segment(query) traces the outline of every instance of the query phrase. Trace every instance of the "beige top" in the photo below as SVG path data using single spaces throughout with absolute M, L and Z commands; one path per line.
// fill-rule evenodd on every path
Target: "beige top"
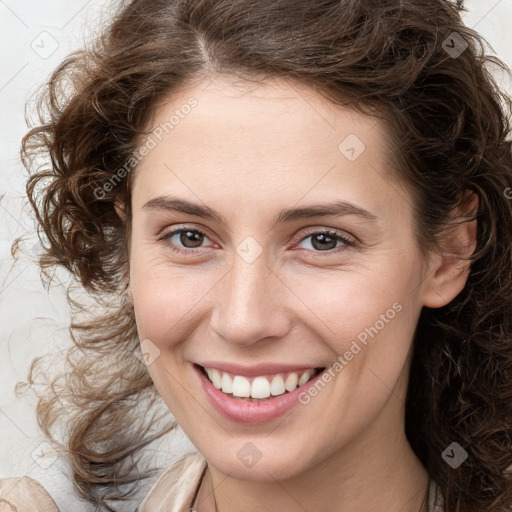
M 0 512 L 59 512 L 55 503 L 42 485 L 38 481 L 26 476 L 21 478 L 12 478 L 0 480 Z
M 199 452 L 186 456 L 177 461 L 161 474 L 144 499 L 137 510 L 139 512 L 189 512 L 194 506 L 201 482 L 206 471 L 206 460 Z M 28 477 L 0 480 L 0 512 L 59 512 L 57 506 L 50 496 L 39 482 Z M 436 500 L 436 484 L 432 482 L 429 489 L 430 512 L 444 512 L 441 496 Z
M 206 469 L 206 459 L 198 452 L 182 458 L 169 467 L 158 479 L 150 490 L 137 510 L 139 512 L 189 512 L 193 507 L 203 477 Z

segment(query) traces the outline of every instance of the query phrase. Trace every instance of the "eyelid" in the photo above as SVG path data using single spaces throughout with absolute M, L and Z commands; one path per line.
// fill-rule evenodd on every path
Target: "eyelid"
M 302 231 L 300 232 L 300 236 L 294 238 L 292 243 L 297 243 L 302 241 L 310 236 L 314 234 L 322 234 L 327 233 L 338 236 L 346 241 L 347 244 L 354 245 L 360 241 L 354 236 L 344 231 L 335 228 L 331 228 L 318 226 L 319 227 L 309 228 L 306 232 Z
M 185 231 L 194 231 L 200 233 L 206 237 L 211 240 L 212 236 L 207 228 L 200 225 L 180 224 L 169 226 L 161 230 L 157 235 L 158 239 L 168 238 L 175 235 L 180 232 Z

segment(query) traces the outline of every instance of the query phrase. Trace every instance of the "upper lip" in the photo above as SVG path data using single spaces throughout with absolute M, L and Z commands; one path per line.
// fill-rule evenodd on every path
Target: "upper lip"
M 323 366 L 318 366 L 299 364 L 282 364 L 271 362 L 262 363 L 255 365 L 242 365 L 237 363 L 221 361 L 203 361 L 196 364 L 206 368 L 213 368 L 235 375 L 250 377 L 290 372 L 298 372 L 310 369 L 323 368 Z

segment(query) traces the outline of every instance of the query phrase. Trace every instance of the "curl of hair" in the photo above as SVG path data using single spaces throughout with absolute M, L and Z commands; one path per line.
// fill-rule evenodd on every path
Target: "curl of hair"
M 510 100 L 501 92 L 491 74 L 490 66 L 506 67 L 496 58 L 486 54 L 482 38 L 461 22 L 462 1 L 422 0 L 136 0 L 121 6 L 106 30 L 90 47 L 72 54 L 54 71 L 38 100 L 39 121 L 22 140 L 22 160 L 31 173 L 26 190 L 47 246 L 39 264 L 43 270 L 60 264 L 72 273 L 78 283 L 101 303 L 103 313 L 70 325 L 75 344 L 69 353 L 67 374 L 53 378 L 49 392 L 41 396 L 38 411 L 40 423 L 49 436 L 58 417 L 65 417 L 68 424 L 66 445 L 77 490 L 100 509 L 115 510 L 112 500 L 127 498 L 139 477 L 133 454 L 172 425 L 150 433 L 153 416 L 140 410 L 155 411 L 157 395 L 145 366 L 135 364 L 134 352 L 138 342 L 133 311 L 123 298 L 127 288 L 127 253 L 130 231 L 130 191 L 139 143 L 148 132 L 154 110 L 165 96 L 209 74 L 222 73 L 257 80 L 279 78 L 311 86 L 332 101 L 379 117 L 391 131 L 391 157 L 398 176 L 414 191 L 415 231 L 422 250 L 440 248 L 452 212 L 469 190 L 478 196 L 478 211 L 472 213 L 478 222 L 478 246 L 468 262 L 471 272 L 464 290 L 445 308 L 422 310 L 415 338 L 406 408 L 406 431 L 410 444 L 441 490 L 447 512 L 509 512 L 512 501 L 512 482 L 506 471 L 511 464 L 512 426 L 512 202 L 505 193 L 512 185 L 512 158 L 510 137 Z M 455 440 L 468 452 L 468 459 L 454 471 L 443 460 L 440 453 Z M 454 31 L 469 45 L 456 59 L 448 54 L 443 43 Z M 113 206 L 116 201 L 126 204 L 127 224 L 122 223 Z M 51 165 L 36 165 L 36 155 L 45 154 Z M 39 365 L 36 361 L 30 376 L 31 381 Z M 131 160 L 131 171 L 120 173 Z

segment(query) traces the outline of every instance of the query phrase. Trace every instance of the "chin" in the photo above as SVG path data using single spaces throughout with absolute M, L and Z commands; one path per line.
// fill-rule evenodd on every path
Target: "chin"
M 308 470 L 314 465 L 314 460 L 307 460 L 294 442 L 295 447 L 282 447 L 276 455 L 277 449 L 273 448 L 263 449 L 257 451 L 253 448 L 257 443 L 239 441 L 233 448 L 225 449 L 220 453 L 213 454 L 202 452 L 209 464 L 224 474 L 236 479 L 259 482 L 283 481 L 294 477 Z M 234 457 L 226 456 L 227 453 L 235 453 Z M 249 457 L 252 450 L 254 458 Z M 207 452 L 211 451 L 209 445 Z M 241 443 L 242 448 L 238 447 Z

